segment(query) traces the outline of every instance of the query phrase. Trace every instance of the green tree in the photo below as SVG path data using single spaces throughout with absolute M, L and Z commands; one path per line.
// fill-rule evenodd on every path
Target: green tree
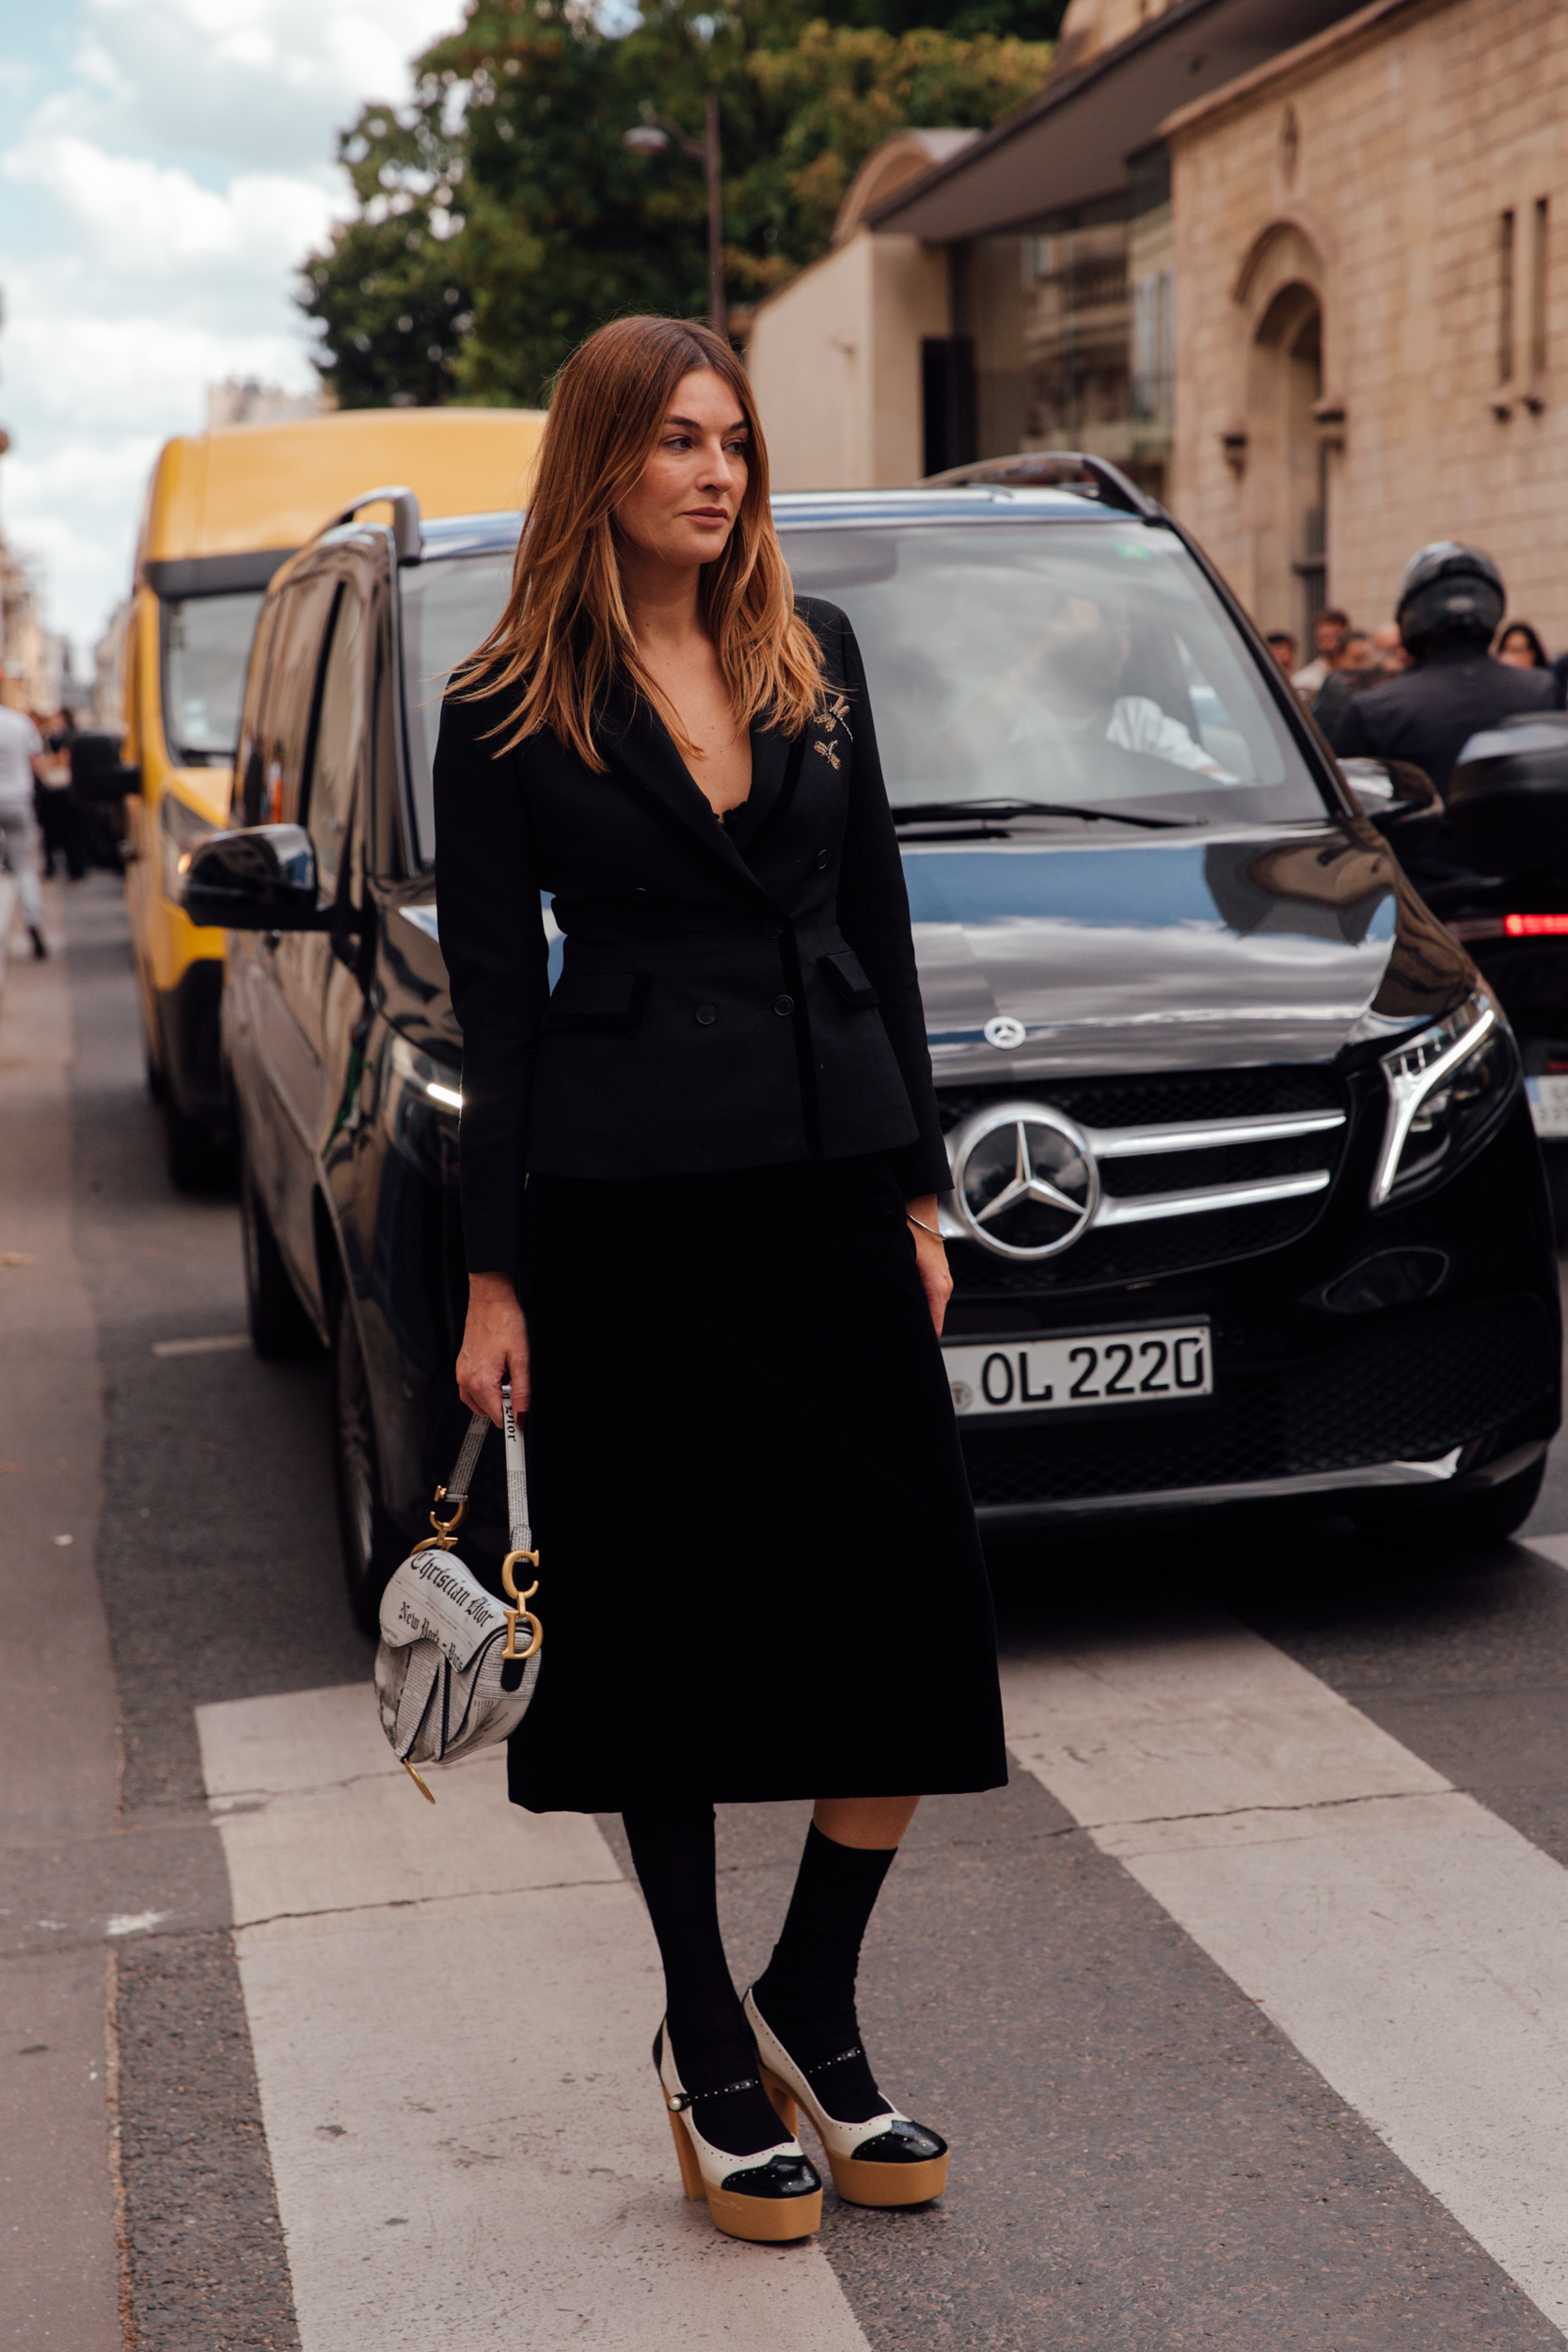
M 359 208 L 355 217 L 336 229 L 328 251 L 311 256 L 303 274 L 299 305 L 325 331 L 326 344 L 315 361 L 341 407 L 437 405 L 452 397 L 458 349 L 474 324 L 458 215 L 452 213 L 465 170 L 465 137 L 443 130 L 441 89 L 422 90 L 404 111 L 371 105 L 339 142 L 340 158 L 349 172 Z
M 341 143 L 359 210 L 308 265 L 301 303 L 325 332 L 318 366 L 342 405 L 448 399 L 535 405 L 568 352 L 603 319 L 635 309 L 700 316 L 707 305 L 705 192 L 701 169 L 675 146 L 656 156 L 626 151 L 622 134 L 652 112 L 700 129 L 707 91 L 719 95 L 723 150 L 727 278 L 735 294 L 753 297 L 781 283 L 825 249 L 845 187 L 868 151 L 904 124 L 984 127 L 1034 93 L 1049 66 L 1050 48 L 1006 34 L 830 23 L 798 0 L 738 0 L 710 15 L 690 0 L 652 0 L 633 29 L 609 34 L 591 14 L 546 0 L 471 0 L 463 27 L 416 60 L 414 99 L 404 109 L 369 107 Z

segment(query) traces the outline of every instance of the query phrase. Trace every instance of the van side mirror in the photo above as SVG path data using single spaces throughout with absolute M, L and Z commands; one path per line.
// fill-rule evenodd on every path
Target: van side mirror
M 277 824 L 219 833 L 201 842 L 192 852 L 185 878 L 184 912 L 196 926 L 243 930 L 308 931 L 327 930 L 332 922 L 332 909 L 319 907 L 315 851 L 306 830 L 295 824 Z
M 1341 774 L 1367 818 L 1384 834 L 1402 831 L 1411 824 L 1434 823 L 1445 816 L 1444 801 L 1422 767 L 1402 760 L 1354 757 L 1339 761 Z
M 142 792 L 140 766 L 122 761 L 120 737 L 106 730 L 81 730 L 71 737 L 69 747 L 71 790 L 81 802 L 112 802 Z

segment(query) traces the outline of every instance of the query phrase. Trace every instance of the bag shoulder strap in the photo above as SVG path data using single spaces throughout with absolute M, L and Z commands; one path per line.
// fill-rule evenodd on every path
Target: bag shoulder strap
M 524 1443 L 514 1414 L 510 1383 L 502 1383 L 502 1431 L 505 1449 L 511 1550 L 527 1552 L 532 1549 Z M 461 1513 L 484 1440 L 493 1425 L 483 1413 L 475 1412 L 441 1502 L 451 1525 Z

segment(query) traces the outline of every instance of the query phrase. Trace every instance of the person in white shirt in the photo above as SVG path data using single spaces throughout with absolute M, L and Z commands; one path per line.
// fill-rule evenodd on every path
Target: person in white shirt
M 1102 741 L 1219 781 L 1236 781 L 1182 721 L 1169 714 L 1152 695 L 1120 691 L 1138 680 L 1129 677 L 1132 643 L 1131 619 L 1125 609 L 1075 595 L 1065 597 L 1046 633 L 943 730 L 943 744 L 958 748 L 976 767 L 1011 744 Z
M 0 703 L 0 852 L 16 879 L 23 915 L 30 932 L 35 957 L 42 958 L 48 952 L 42 930 L 42 901 L 38 871 L 38 831 L 34 810 L 34 781 L 46 751 L 35 723 L 27 713 Z
M 1291 682 L 1305 704 L 1309 707 L 1321 691 L 1328 677 L 1337 668 L 1345 639 L 1352 627 L 1349 615 L 1340 610 L 1332 608 L 1319 613 L 1314 628 L 1316 658 L 1302 669 L 1293 674 Z

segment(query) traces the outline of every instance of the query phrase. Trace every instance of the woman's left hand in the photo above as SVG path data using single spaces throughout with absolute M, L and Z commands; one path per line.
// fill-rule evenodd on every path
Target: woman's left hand
M 944 1245 L 936 1231 L 938 1223 L 938 1200 L 935 1195 L 911 1200 L 906 1203 L 910 1222 L 909 1229 L 915 1246 L 917 1263 L 936 1331 L 940 1338 L 953 1284 L 947 1263 Z

